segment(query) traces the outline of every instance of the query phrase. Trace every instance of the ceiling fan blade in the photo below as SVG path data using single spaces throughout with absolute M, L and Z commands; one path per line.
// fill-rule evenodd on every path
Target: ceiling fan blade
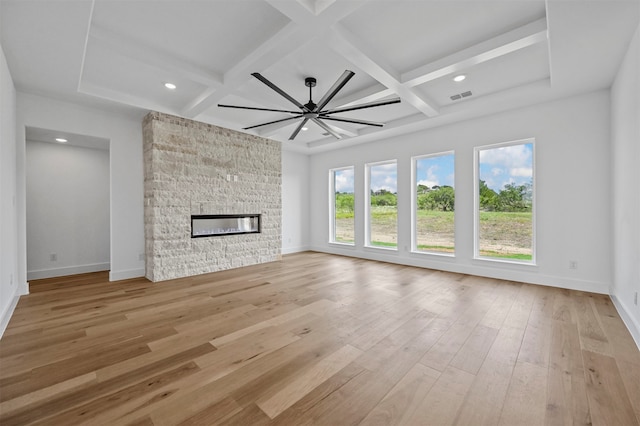
M 320 114 L 324 115 L 337 113 L 350 111 L 368 108 L 386 105 L 400 103 L 402 100 L 398 97 L 395 98 L 377 101 L 346 107 L 341 108 L 337 108 L 330 110 L 325 111 L 321 111 Z
M 276 109 L 253 107 L 239 106 L 222 104 L 218 104 L 218 107 L 231 108 L 241 109 L 254 110 L 262 111 L 281 112 L 295 114 L 300 114 L 300 112 L 299 111 L 295 111 Z
M 337 139 L 342 139 L 342 136 L 326 124 L 321 121 L 323 120 L 316 118 L 312 118 L 312 122 L 313 121 L 324 130 L 331 134 L 333 136 Z
M 354 137 L 358 136 L 358 133 L 339 127 L 335 125 L 332 125 L 328 123 L 324 123 L 338 133 L 345 136 Z
M 244 128 L 243 129 L 243 130 L 247 130 L 272 124 L 283 122 L 289 120 L 297 119 L 302 117 L 302 115 L 298 115 L 298 116 L 281 119 L 269 122 L 256 125 Z
M 352 119 L 338 117 L 320 116 L 319 118 L 324 120 L 328 120 L 344 122 L 350 123 L 367 125 L 371 126 L 382 127 L 384 126 L 384 123 L 368 121 L 364 120 Z
M 250 74 L 259 80 L 285 98 L 298 107 L 303 110 L 308 111 L 306 107 L 282 90 L 259 73 L 255 72 L 255 73 Z
M 294 140 L 300 131 L 308 121 L 309 120 L 308 118 L 304 118 L 294 131 L 289 138 L 289 140 Z
M 349 70 L 345 70 L 344 72 L 318 103 L 316 110 L 319 111 L 327 105 L 330 101 L 344 86 L 355 74 L 354 72 Z

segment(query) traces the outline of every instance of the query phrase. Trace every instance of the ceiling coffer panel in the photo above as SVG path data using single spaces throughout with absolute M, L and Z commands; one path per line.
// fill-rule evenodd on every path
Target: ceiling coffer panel
M 16 90 L 133 115 L 151 109 L 270 138 L 301 152 L 317 152 L 381 139 L 568 96 L 610 87 L 640 20 L 640 3 L 636 0 L 594 0 L 590 1 L 528 0 L 419 1 L 413 0 L 336 1 L 332 0 L 96 0 L 92 1 L 0 0 L 0 40 Z M 347 69 L 355 73 L 322 108 L 305 110 L 310 98 L 305 78 L 316 78 L 310 99 L 317 105 Z M 399 98 L 400 103 L 347 111 L 343 107 Z M 303 109 L 251 74 L 257 73 L 297 101 Z M 218 103 L 252 108 L 219 108 Z M 461 73 L 467 77 L 460 82 L 452 79 Z M 173 91 L 164 87 L 165 82 L 177 85 Z M 322 111 L 339 110 L 331 115 Z

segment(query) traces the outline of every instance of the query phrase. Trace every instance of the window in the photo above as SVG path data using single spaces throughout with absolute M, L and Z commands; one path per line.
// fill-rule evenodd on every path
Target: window
M 455 157 L 453 152 L 449 152 L 425 156 L 413 157 L 414 195 L 413 200 L 413 251 L 422 252 L 448 254 L 453 254 L 455 247 L 455 235 L 454 216 L 455 200 L 454 177 L 454 163 Z
M 476 211 L 475 223 L 476 235 L 475 254 L 476 258 L 495 259 L 533 263 L 535 259 L 534 208 L 534 140 L 528 140 L 492 146 L 476 148 L 476 195 L 475 199 Z
M 330 171 L 331 201 L 330 203 L 332 211 L 331 218 L 331 230 L 330 241 L 334 243 L 354 244 L 354 167 L 346 167 L 348 168 L 334 169 Z
M 367 210 L 367 230 L 366 234 L 367 238 L 366 245 L 372 247 L 393 249 L 397 249 L 397 161 L 392 161 L 369 164 L 367 166 L 368 195 Z

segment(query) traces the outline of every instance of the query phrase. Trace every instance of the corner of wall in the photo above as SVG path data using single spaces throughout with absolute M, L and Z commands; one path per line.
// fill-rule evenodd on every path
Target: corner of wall
M 621 318 L 629 331 L 637 346 L 640 351 L 640 323 L 638 323 L 622 301 L 613 293 L 610 296 Z
M 1 339 L 8 325 L 20 297 L 17 287 L 16 286 L 16 290 L 10 299 L 10 300 L 3 312 L 0 315 L 0 339 Z

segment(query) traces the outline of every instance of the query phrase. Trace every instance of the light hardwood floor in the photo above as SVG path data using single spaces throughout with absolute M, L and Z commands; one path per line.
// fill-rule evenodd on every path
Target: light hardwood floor
M 0 425 L 32 424 L 71 425 L 277 424 L 370 425 L 394 424 L 417 425 L 638 425 L 640 417 L 640 354 L 607 296 L 315 253 L 288 254 L 283 261 L 155 284 L 139 279 L 109 283 L 106 272 L 32 282 L 32 294 L 21 299 L 0 344 Z

